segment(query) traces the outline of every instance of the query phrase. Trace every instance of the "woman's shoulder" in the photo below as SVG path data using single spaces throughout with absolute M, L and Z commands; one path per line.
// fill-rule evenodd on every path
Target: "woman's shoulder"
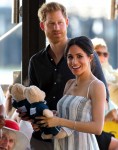
M 93 86 L 105 86 L 104 83 L 100 80 L 96 78 L 96 79 L 93 80 L 93 84 L 94 82 Z
M 106 89 L 104 84 L 101 80 L 97 79 L 95 81 L 94 79 L 94 83 L 93 81 L 89 89 L 89 95 L 91 100 L 93 100 L 97 101 L 101 99 L 104 100 L 106 100 Z
M 104 89 L 105 89 L 105 84 L 100 80 L 96 78 L 97 79 L 95 79 L 90 83 L 90 87 L 92 88 L 89 88 L 93 90 L 91 91 L 98 91 L 99 90 L 100 91 Z
M 70 87 L 75 81 L 75 79 L 69 79 L 66 83 L 64 91 L 64 95 Z
M 75 82 L 75 79 L 69 79 L 66 84 L 67 85 L 69 85 Z

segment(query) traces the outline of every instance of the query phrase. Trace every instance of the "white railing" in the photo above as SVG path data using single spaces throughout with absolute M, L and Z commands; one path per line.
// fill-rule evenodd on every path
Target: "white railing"
M 0 41 L 1 41 L 8 36 L 15 31 L 20 27 L 22 26 L 22 22 L 19 23 L 7 32 L 1 36 L 0 37 Z

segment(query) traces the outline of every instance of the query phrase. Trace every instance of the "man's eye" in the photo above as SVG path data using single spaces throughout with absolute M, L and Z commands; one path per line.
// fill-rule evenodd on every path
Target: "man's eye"
M 59 21 L 59 24 L 63 24 L 62 20 L 60 23 Z
M 49 25 L 54 25 L 54 23 L 49 23 Z

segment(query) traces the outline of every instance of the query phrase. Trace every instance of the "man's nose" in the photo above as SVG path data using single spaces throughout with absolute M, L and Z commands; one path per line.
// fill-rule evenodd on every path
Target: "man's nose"
M 58 23 L 55 23 L 54 28 L 54 30 L 58 30 L 60 28 Z
M 100 57 L 100 62 L 103 63 L 105 62 L 105 58 L 104 57 Z

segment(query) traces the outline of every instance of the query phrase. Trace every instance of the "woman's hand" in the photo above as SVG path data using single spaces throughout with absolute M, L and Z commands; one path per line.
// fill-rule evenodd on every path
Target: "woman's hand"
M 112 110 L 106 114 L 105 119 L 105 121 L 112 121 L 110 120 L 117 122 L 118 124 L 118 109 L 114 109 Z
M 46 118 L 48 117 L 40 116 L 42 117 L 37 117 L 34 119 L 38 119 L 39 121 L 38 120 L 36 124 L 40 125 L 42 127 L 53 127 L 61 125 L 60 124 L 59 119 L 60 121 L 60 118 L 55 116 L 51 118 Z M 40 119 L 41 120 L 39 120 L 39 119 Z

